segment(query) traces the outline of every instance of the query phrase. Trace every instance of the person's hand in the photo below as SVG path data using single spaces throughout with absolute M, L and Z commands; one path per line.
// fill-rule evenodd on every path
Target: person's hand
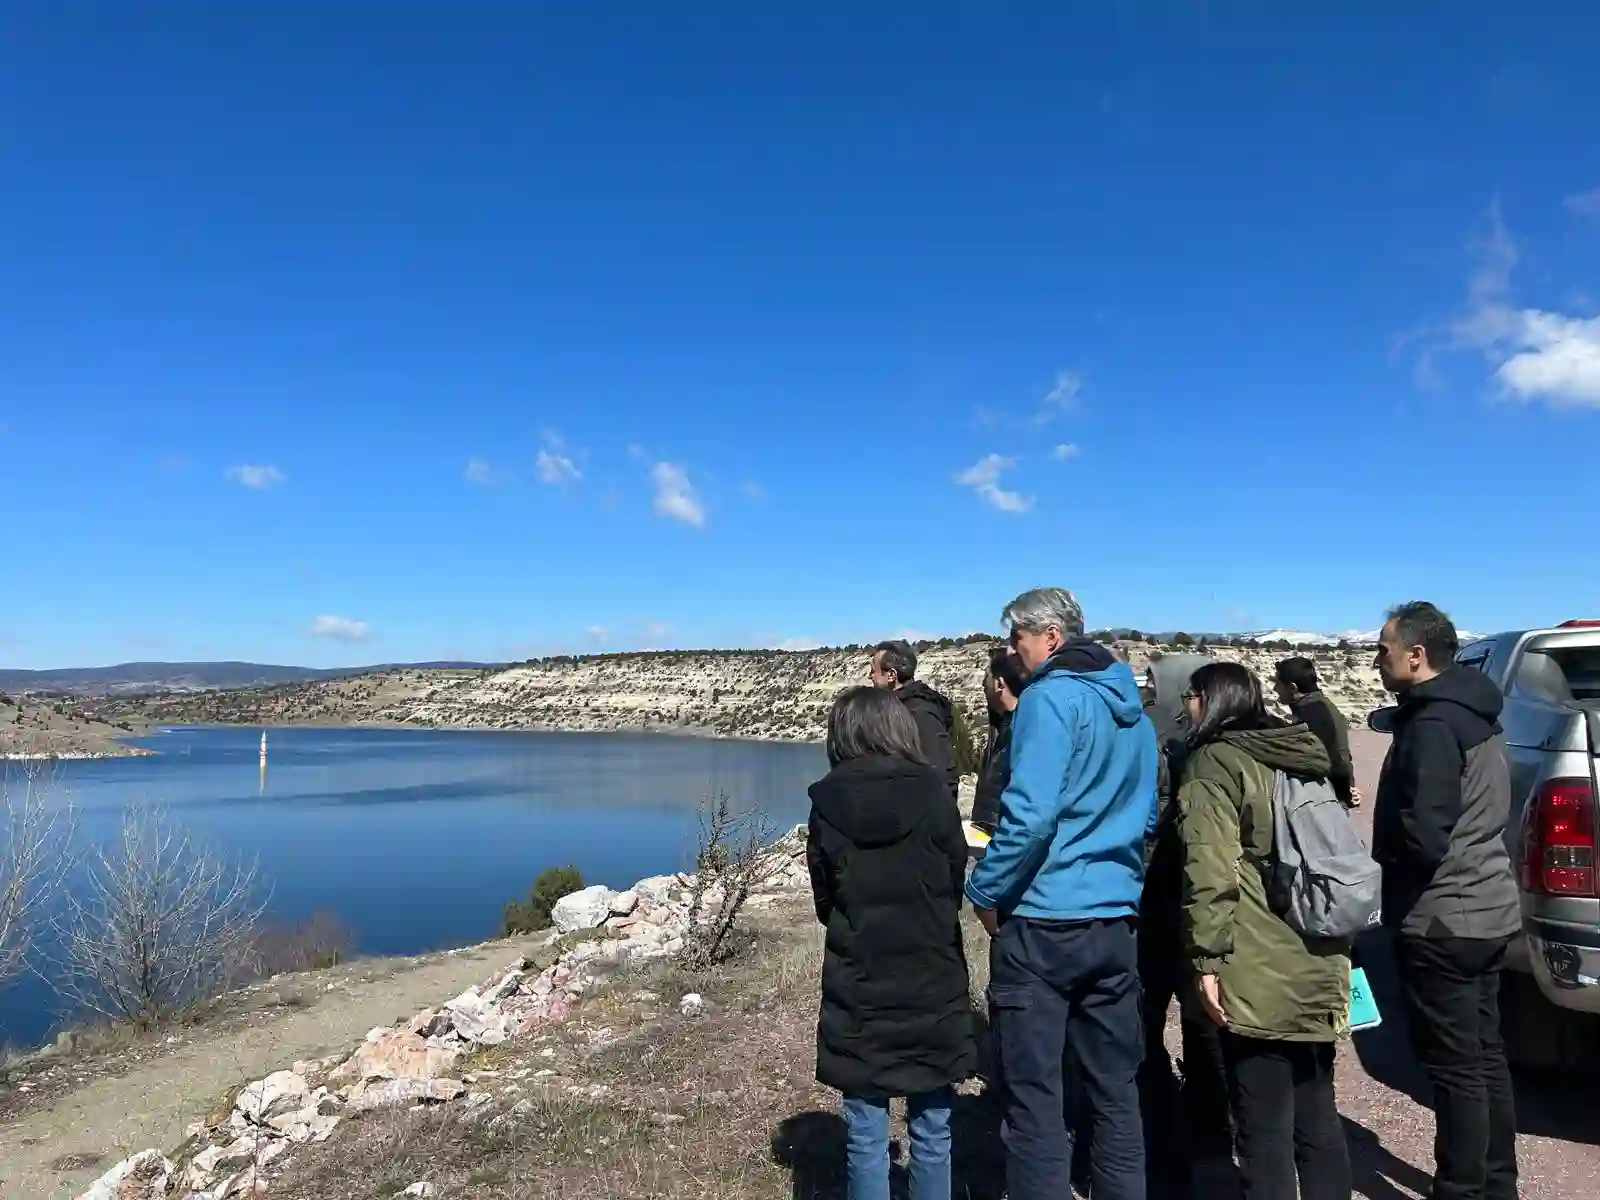
M 1199 997 L 1203 1011 L 1218 1027 L 1225 1027 L 1229 1022 L 1223 1006 L 1220 981 L 1216 974 L 1204 974 L 1199 977 L 1198 982 Z
M 998 935 L 998 921 L 995 909 L 975 908 L 974 913 L 980 924 L 991 939 Z
M 1350 807 L 1359 807 L 1363 803 L 1364 797 L 1360 789 L 1356 786 L 1352 784 L 1350 788 Z

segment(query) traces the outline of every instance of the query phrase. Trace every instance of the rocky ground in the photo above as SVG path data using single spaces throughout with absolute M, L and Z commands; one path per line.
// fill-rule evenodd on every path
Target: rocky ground
M 835 1095 L 811 1082 L 820 936 L 809 910 L 797 840 L 779 847 L 752 919 L 752 945 L 725 966 L 690 974 L 673 952 L 685 929 L 687 880 L 662 876 L 621 895 L 594 888 L 558 905 L 557 919 L 569 932 L 553 941 L 484 947 L 453 969 L 433 959 L 427 979 L 393 976 L 391 1002 L 324 1000 L 255 1031 L 248 1052 L 227 1037 L 137 1063 L 121 1078 L 92 1080 L 0 1124 L 0 1196 L 78 1196 L 95 1157 L 127 1152 L 134 1133 L 151 1151 L 115 1168 L 92 1200 L 258 1194 L 300 1200 L 386 1196 L 751 1198 L 842 1197 L 842 1129 Z M 1399 1200 L 1427 1195 L 1433 1123 L 1387 980 L 1384 947 L 1371 942 L 1361 952 L 1384 1006 L 1385 1024 L 1341 1046 L 1336 1079 L 1360 1197 Z M 1528 1079 L 1519 1082 L 1521 1194 L 1529 1200 L 1574 1200 L 1593 1194 L 1600 1149 L 1591 1087 Z M 977 1083 L 963 1087 L 955 1119 L 957 1195 L 1000 1199 L 1004 1175 L 993 1104 Z M 1364 731 L 1354 737 L 1359 782 L 1370 790 L 1384 745 Z M 969 920 L 966 930 L 975 997 L 987 978 L 982 934 Z M 1201 1180 L 1201 1200 L 1237 1195 L 1233 1171 L 1218 1167 Z M 233 1054 L 240 1065 L 224 1083 Z
M 0 760 L 117 757 L 148 753 L 119 742 L 147 727 L 136 713 L 101 714 L 90 711 L 78 697 L 33 696 L 25 697 L 0 694 Z
M 859 647 L 801 652 L 759 651 L 679 651 L 540 660 L 494 671 L 392 670 L 346 679 L 270 688 L 104 700 L 93 709 L 105 719 L 153 723 L 372 724 L 510 729 L 679 730 L 749 738 L 813 741 L 822 738 L 828 705 L 841 688 L 866 681 L 867 652 Z M 993 641 L 922 647 L 918 675 L 964 708 L 973 729 L 982 728 L 981 679 Z M 1384 700 L 1368 650 L 1313 650 L 1329 696 L 1356 721 Z M 1210 651 L 1219 659 L 1242 661 L 1270 681 L 1273 663 L 1291 652 L 1222 647 Z M 1163 648 L 1136 642 L 1128 647 L 1136 671 Z

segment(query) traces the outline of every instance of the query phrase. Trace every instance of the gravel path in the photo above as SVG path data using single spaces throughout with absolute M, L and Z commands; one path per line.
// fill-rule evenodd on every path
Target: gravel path
M 513 940 L 415 960 L 378 960 L 314 977 L 324 988 L 308 1006 L 277 1009 L 269 1019 L 243 1029 L 186 1031 L 182 1043 L 123 1074 L 95 1080 L 0 1127 L 0 1200 L 54 1200 L 76 1196 L 112 1163 L 142 1148 L 173 1150 L 184 1140 L 186 1126 L 202 1118 L 231 1088 L 301 1061 L 351 1049 L 375 1026 L 387 1025 L 448 999 L 517 958 L 531 943 Z

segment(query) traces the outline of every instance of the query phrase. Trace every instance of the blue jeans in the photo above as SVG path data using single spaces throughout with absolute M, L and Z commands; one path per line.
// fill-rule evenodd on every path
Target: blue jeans
M 1136 1078 L 1145 1050 L 1134 929 L 1132 921 L 1037 922 L 1015 916 L 1003 922 L 991 946 L 990 999 L 1002 1073 L 1003 1137 L 1007 1152 L 1007 1181 L 1011 1200 L 1059 1200 L 1070 1195 L 1075 1136 L 1064 1118 L 1085 1100 L 1090 1120 L 1090 1169 L 1095 1200 L 1145 1200 L 1145 1150 Z M 1069 1079 L 1065 1061 L 1077 1067 Z
M 911 1144 L 909 1168 L 909 1200 L 951 1200 L 951 1089 L 945 1088 L 908 1098 L 908 1121 Z M 841 1108 L 847 1131 L 847 1200 L 890 1200 L 890 1120 L 888 1102 L 846 1095 Z

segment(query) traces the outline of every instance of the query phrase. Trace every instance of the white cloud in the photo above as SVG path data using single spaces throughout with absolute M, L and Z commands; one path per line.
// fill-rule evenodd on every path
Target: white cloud
M 705 508 L 690 481 L 686 469 L 681 465 L 668 462 L 657 462 L 651 468 L 651 478 L 655 488 L 654 509 L 657 514 L 700 528 L 704 526 L 706 514 Z
M 583 478 L 582 473 L 575 460 L 568 452 L 565 441 L 559 432 L 547 429 L 542 432 L 543 445 L 536 455 L 535 464 L 537 478 L 542 483 L 549 485 L 563 485 L 578 482 Z
M 228 468 L 225 474 L 228 479 L 244 487 L 254 490 L 267 490 L 286 481 L 286 475 L 274 466 L 243 464 Z
M 585 637 L 591 642 L 597 645 L 602 645 L 610 640 L 611 630 L 604 626 L 595 624 L 588 626 L 585 630 Z
M 464 470 L 463 476 L 466 481 L 481 486 L 491 486 L 497 481 L 498 475 L 492 467 L 486 460 L 476 457 L 470 457 Z
M 1084 382 L 1083 378 L 1078 372 L 1063 370 L 1057 373 L 1054 383 L 1043 399 L 1031 422 L 1039 426 L 1050 424 L 1059 417 L 1076 410 Z
M 1015 466 L 1015 460 L 996 454 L 989 454 L 970 467 L 954 476 L 958 485 L 971 487 L 984 502 L 1001 511 L 1015 514 L 1028 511 L 1033 505 L 1033 499 L 1018 492 L 1004 489 L 1000 486 L 1002 474 Z
M 1600 186 L 1588 191 L 1566 197 L 1564 201 L 1564 205 L 1568 211 L 1578 216 L 1596 219 L 1600 219 Z
M 1467 307 L 1448 325 L 1444 339 L 1447 349 L 1480 351 L 1493 366 L 1492 374 L 1503 395 L 1521 402 L 1545 402 L 1554 407 L 1600 407 L 1600 318 L 1582 318 L 1535 308 L 1520 308 L 1511 302 L 1512 277 L 1521 255 L 1505 226 L 1496 200 L 1487 212 L 1487 232 L 1470 243 L 1478 260 L 1468 279 Z M 1432 356 L 1439 346 L 1425 347 L 1418 364 L 1419 375 L 1433 377 Z
M 780 651 L 791 652 L 802 652 L 822 648 L 822 643 L 813 638 L 802 636 L 793 636 L 783 639 L 772 648 Z
M 319 615 L 312 620 L 307 630 L 311 635 L 346 642 L 357 642 L 366 640 L 370 634 L 370 627 L 366 622 L 336 615 Z
M 1080 448 L 1076 444 L 1065 443 L 1054 446 L 1050 456 L 1057 461 L 1061 461 L 1078 458 L 1081 454 Z

